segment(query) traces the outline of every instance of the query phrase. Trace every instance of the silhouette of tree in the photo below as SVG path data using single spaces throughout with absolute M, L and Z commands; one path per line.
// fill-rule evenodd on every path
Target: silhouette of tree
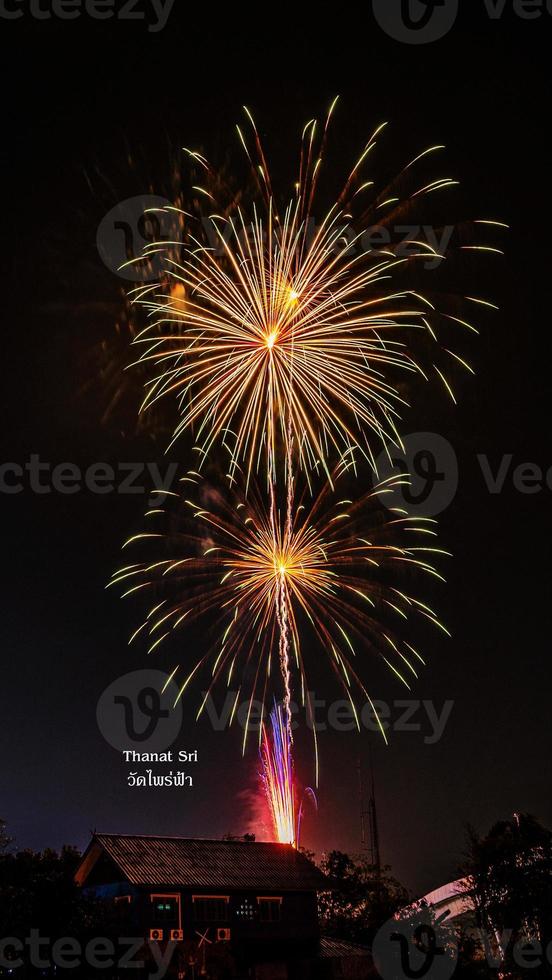
M 47 935 L 63 934 L 64 928 L 76 928 L 81 919 L 82 904 L 73 876 L 79 861 L 79 852 L 70 847 L 64 847 L 60 853 L 47 849 L 42 852 L 28 850 L 0 855 L 0 929 L 3 935 L 26 936 L 30 928 L 39 928 Z
M 397 910 L 407 905 L 411 900 L 409 893 L 391 874 L 388 866 L 378 869 L 362 857 L 353 857 L 339 851 L 332 851 L 322 860 L 321 869 L 328 877 L 330 889 L 320 896 L 319 907 L 322 932 L 330 936 L 368 945 L 377 931 Z
M 505 962 L 501 970 L 515 977 L 524 973 L 515 957 L 516 943 L 537 942 L 544 951 L 552 939 L 552 833 L 529 814 L 519 813 L 510 820 L 497 822 L 484 837 L 480 837 L 472 828 L 468 828 L 468 858 L 463 870 L 466 877 L 466 890 L 474 901 L 479 926 L 488 938 L 489 952 Z M 550 972 L 550 965 L 532 969 L 533 977 Z

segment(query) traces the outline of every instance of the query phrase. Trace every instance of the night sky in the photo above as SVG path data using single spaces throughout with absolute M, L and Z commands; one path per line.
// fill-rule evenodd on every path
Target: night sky
M 411 696 L 454 706 L 441 741 L 429 746 L 420 732 L 394 733 L 388 749 L 373 735 L 324 734 L 319 815 L 306 820 L 303 844 L 316 849 L 360 850 L 357 762 L 373 746 L 383 859 L 408 886 L 422 893 L 456 876 L 467 822 L 482 830 L 516 810 L 530 811 L 550 826 L 550 584 L 551 487 L 521 494 L 512 484 L 512 471 L 523 462 L 552 468 L 549 428 L 550 158 L 549 144 L 551 15 L 524 21 L 508 8 L 501 19 L 489 19 L 481 2 L 463 2 L 456 24 L 444 39 L 417 47 L 390 39 L 372 18 L 345 7 L 304 19 L 297 9 L 265 8 L 272 30 L 238 7 L 227 17 L 177 1 L 165 29 L 153 34 L 143 22 L 34 20 L 29 11 L 19 21 L 2 20 L 4 117 L 2 217 L 7 250 L 3 294 L 2 461 L 25 464 L 34 453 L 51 464 L 163 460 L 163 438 L 136 431 L 133 421 L 140 392 L 131 386 L 112 416 L 103 418 L 108 396 L 99 377 L 98 350 L 121 314 L 121 280 L 100 261 L 95 234 L 103 215 L 119 201 L 152 190 L 167 194 L 171 155 L 183 145 L 200 146 L 219 160 L 236 151 L 233 127 L 244 102 L 252 107 L 277 168 L 294 152 L 302 125 L 340 93 L 343 171 L 379 121 L 392 123 L 383 142 L 394 160 L 408 160 L 430 143 L 447 144 L 445 171 L 462 179 L 453 206 L 465 217 L 497 217 L 512 227 L 499 241 L 507 255 L 466 264 L 465 292 L 494 298 L 502 312 L 479 318 L 483 335 L 470 346 L 477 377 L 462 379 L 456 408 L 435 385 L 417 387 L 402 432 L 437 431 L 453 445 L 459 461 L 459 491 L 440 519 L 440 542 L 455 555 L 447 566 L 448 586 L 431 594 L 454 638 L 425 645 L 429 661 Z M 144 496 L 34 493 L 28 486 L 19 494 L 2 494 L 2 552 L 0 812 L 21 847 L 86 845 L 90 830 L 213 836 L 250 829 L 244 794 L 255 787 L 256 753 L 241 759 L 239 733 L 215 733 L 189 716 L 177 745 L 201 750 L 194 791 L 128 790 L 120 755 L 103 740 L 95 721 L 100 693 L 119 675 L 146 664 L 143 651 L 129 652 L 126 643 L 134 617 L 104 586 L 119 560 L 120 542 L 138 527 Z M 477 455 L 486 455 L 494 472 L 508 454 L 513 462 L 502 493 L 490 494 Z M 388 702 L 404 696 L 390 676 L 379 673 L 376 696 Z M 310 746 L 305 735 L 298 763 L 310 779 Z

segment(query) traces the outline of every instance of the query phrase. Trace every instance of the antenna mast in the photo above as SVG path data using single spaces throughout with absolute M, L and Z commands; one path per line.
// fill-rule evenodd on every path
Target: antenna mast
M 375 779 L 372 752 L 370 748 L 369 753 L 369 797 L 366 805 L 362 765 L 360 757 L 358 763 L 359 794 L 360 800 L 360 823 L 361 845 L 362 849 L 369 852 L 371 865 L 376 869 L 376 874 L 379 878 L 381 871 L 381 862 L 375 788 Z

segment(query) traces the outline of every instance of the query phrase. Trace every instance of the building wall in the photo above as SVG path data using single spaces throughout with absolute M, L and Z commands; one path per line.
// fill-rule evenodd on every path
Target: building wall
M 152 895 L 179 896 L 181 925 L 186 937 L 193 937 L 197 931 L 208 932 L 211 939 L 217 928 L 231 928 L 233 936 L 247 938 L 259 937 L 268 939 L 272 937 L 309 938 L 318 938 L 318 925 L 316 895 L 308 893 L 280 893 L 247 891 L 228 893 L 221 890 L 220 895 L 229 898 L 224 904 L 225 913 L 216 918 L 205 919 L 197 914 L 197 904 L 193 898 L 215 897 L 216 892 L 191 891 L 167 888 L 163 889 L 141 889 L 137 900 L 142 910 L 142 921 L 148 929 L 157 925 L 163 929 L 163 922 L 156 915 L 155 904 L 163 904 L 163 899 L 152 901 Z M 280 917 L 275 921 L 262 921 L 258 899 L 270 899 L 279 907 Z M 178 915 L 176 910 L 166 921 L 166 929 L 178 927 Z
M 107 884 L 96 884 L 85 888 L 86 893 L 112 905 L 118 921 L 131 934 L 143 935 L 145 939 L 149 938 L 151 929 L 163 930 L 163 943 L 170 938 L 171 930 L 182 928 L 184 941 L 196 941 L 204 934 L 212 943 L 217 941 L 217 929 L 231 929 L 231 946 L 256 950 L 258 945 L 265 950 L 285 944 L 291 948 L 309 951 L 316 949 L 319 936 L 316 895 L 312 893 L 279 893 L 246 891 L 227 893 L 228 902 L 224 903 L 225 914 L 216 919 L 198 918 L 193 899 L 215 895 L 214 891 L 207 892 L 170 888 L 139 888 L 123 881 L 114 881 Z M 261 921 L 258 897 L 275 900 L 280 910 L 280 918 L 276 921 Z M 170 909 L 163 908 L 159 910 L 157 906 L 170 906 Z

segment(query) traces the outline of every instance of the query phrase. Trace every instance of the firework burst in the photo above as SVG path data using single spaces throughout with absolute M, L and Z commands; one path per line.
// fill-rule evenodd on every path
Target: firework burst
M 245 466 L 246 482 L 254 471 L 265 470 L 274 481 L 281 461 L 287 460 L 292 442 L 296 459 L 306 472 L 321 462 L 329 476 L 333 459 L 359 449 L 373 462 L 373 444 L 401 444 L 397 424 L 405 401 L 401 387 L 409 376 L 434 374 L 454 398 L 446 366 L 437 364 L 440 356 L 471 371 L 463 356 L 439 344 L 445 327 L 453 323 L 467 331 L 476 330 L 469 321 L 451 313 L 444 298 L 400 283 L 398 275 L 416 267 L 423 274 L 428 261 L 437 265 L 445 258 L 429 242 L 414 240 L 377 248 L 363 240 L 367 229 L 394 228 L 423 198 L 457 184 L 451 177 L 424 181 L 415 177 L 420 162 L 444 147 L 433 146 L 407 164 L 395 182 L 378 193 L 367 171 L 381 128 L 374 132 L 330 208 L 317 224 L 314 211 L 320 174 L 324 168 L 326 140 L 333 104 L 319 140 L 314 120 L 304 130 L 295 193 L 280 210 L 262 146 L 250 113 L 252 147 L 238 130 L 255 178 L 255 189 L 230 205 L 221 205 L 213 168 L 200 153 L 189 154 L 204 176 L 204 185 L 193 188 L 204 210 L 186 213 L 189 232 L 184 242 L 152 243 L 150 254 L 166 253 L 166 274 L 173 288 L 146 286 L 135 291 L 134 300 L 146 309 L 150 322 L 135 341 L 143 349 L 138 362 L 150 372 L 143 408 L 170 394 L 177 397 L 180 415 L 174 438 L 192 429 L 201 465 L 215 444 L 222 441 L 231 451 L 230 477 Z M 421 336 L 430 342 L 430 354 L 417 355 Z M 483 245 L 458 245 L 458 250 L 498 251 Z M 467 303 L 493 305 L 470 298 Z
M 292 669 L 296 674 L 303 704 L 311 714 L 305 650 L 300 635 L 308 630 L 327 660 L 351 704 L 358 725 L 356 694 L 371 702 L 365 680 L 370 654 L 376 655 L 407 689 L 424 659 L 415 647 L 398 639 L 396 626 L 419 616 L 446 633 L 434 612 L 401 584 L 409 572 L 442 578 L 430 562 L 441 552 L 432 542 L 435 522 L 396 511 L 385 512 L 380 499 L 405 483 L 405 477 L 394 476 L 355 502 L 339 498 L 327 481 L 315 499 L 305 490 L 290 516 L 287 499 L 280 508 L 274 495 L 269 505 L 255 486 L 247 494 L 215 489 L 194 473 L 184 476 L 185 491 L 176 497 L 176 508 L 152 507 L 147 513 L 148 530 L 130 537 L 123 548 L 154 551 L 150 558 L 123 566 L 111 579 L 125 597 L 151 594 L 152 600 L 144 619 L 130 640 L 146 639 L 149 654 L 182 643 L 183 630 L 196 630 L 205 647 L 195 662 L 173 668 L 170 679 L 179 677 L 179 698 L 195 675 L 203 671 L 208 679 L 207 692 L 198 711 L 199 717 L 215 684 L 237 685 L 230 722 L 242 698 L 249 704 L 244 734 L 244 749 L 253 702 L 266 703 L 275 666 L 282 668 L 282 636 L 288 645 L 284 671 L 288 688 Z

